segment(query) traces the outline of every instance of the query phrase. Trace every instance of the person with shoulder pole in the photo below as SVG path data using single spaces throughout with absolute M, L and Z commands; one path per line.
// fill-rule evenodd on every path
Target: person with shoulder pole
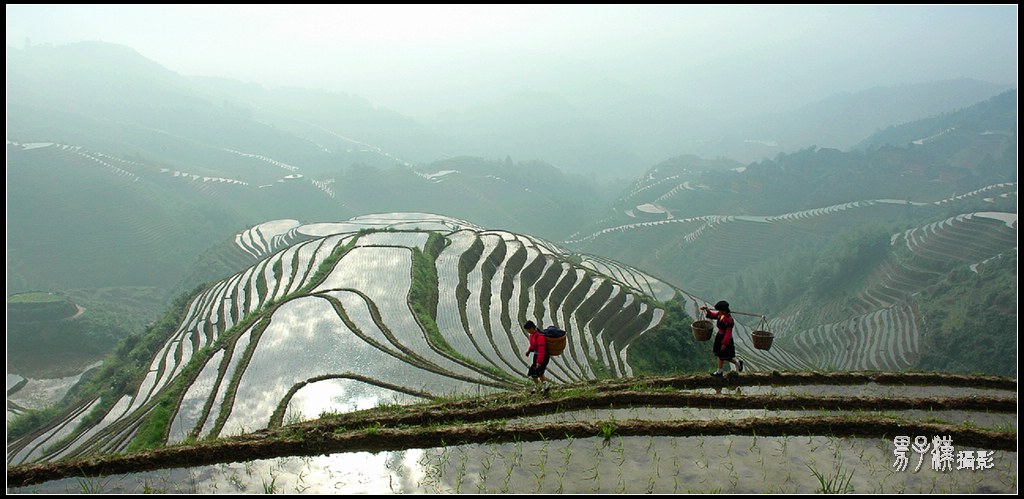
M 723 376 L 723 366 L 725 362 L 733 363 L 735 371 L 743 372 L 744 362 L 735 358 L 735 343 L 732 337 L 735 322 L 730 311 L 728 302 L 723 300 L 716 303 L 713 312 L 705 306 L 699 307 L 704 311 L 709 319 L 716 320 L 717 331 L 714 341 L 713 351 L 718 358 L 717 363 L 717 370 L 710 375 L 719 377 Z

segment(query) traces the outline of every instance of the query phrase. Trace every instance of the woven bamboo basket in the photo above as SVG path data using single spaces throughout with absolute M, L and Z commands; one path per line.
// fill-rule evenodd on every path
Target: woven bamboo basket
M 558 356 L 562 354 L 567 344 L 567 339 L 566 335 L 555 338 L 549 337 L 545 337 L 546 343 L 546 349 L 547 355 L 554 356 Z
M 751 333 L 754 347 L 760 350 L 770 350 L 773 340 L 773 333 L 766 331 L 756 330 Z
M 697 320 L 692 323 L 692 327 L 694 338 L 698 341 L 707 341 L 712 337 L 713 325 L 710 320 Z
M 751 335 L 755 349 L 769 351 L 773 341 L 774 335 L 768 330 L 765 318 L 762 316 L 758 329 L 752 331 Z

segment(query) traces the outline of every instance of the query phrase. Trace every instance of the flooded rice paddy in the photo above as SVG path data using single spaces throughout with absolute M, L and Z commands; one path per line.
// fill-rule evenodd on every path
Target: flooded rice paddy
M 8 490 L 8 493 L 284 493 L 297 494 L 620 493 L 768 493 L 777 494 L 835 492 L 862 493 L 1017 493 L 1017 452 L 983 447 L 972 441 L 934 441 L 935 435 L 903 429 L 901 421 L 927 421 L 966 427 L 1016 432 L 1016 413 L 954 410 L 911 410 L 881 411 L 722 409 L 694 407 L 633 408 L 573 410 L 501 421 L 503 428 L 524 428 L 523 440 L 423 447 L 375 452 L 342 452 L 311 456 L 294 456 L 86 478 L 76 476 Z M 632 423 L 656 421 L 705 422 L 825 419 L 847 416 L 852 419 L 872 417 L 886 437 L 862 438 L 839 434 L 758 435 L 756 431 L 745 434 L 680 436 L 664 435 L 621 436 L 618 431 Z M 794 386 L 755 386 L 691 390 L 729 399 L 759 395 L 827 395 L 831 396 L 931 398 L 952 397 L 1017 397 L 1012 391 L 934 386 L 904 387 L 867 384 L 847 386 L 810 385 Z M 575 422 L 601 422 L 595 436 L 539 439 L 526 434 L 532 427 Z M 907 437 L 910 446 L 900 453 L 896 443 L 899 436 Z

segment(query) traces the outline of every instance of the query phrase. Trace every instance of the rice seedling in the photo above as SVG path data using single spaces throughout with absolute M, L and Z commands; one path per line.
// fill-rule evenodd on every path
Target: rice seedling
M 543 444 L 542 450 L 540 454 L 540 460 L 530 466 L 537 468 L 532 472 L 536 481 L 536 487 L 534 492 L 540 492 L 544 479 L 546 476 L 547 448 L 548 443 L 546 440 Z
M 276 493 L 276 483 L 277 477 L 271 474 L 271 479 L 269 483 L 264 479 L 262 479 L 263 491 L 264 494 L 272 494 Z
M 188 469 L 188 475 L 187 488 L 183 489 L 179 488 L 176 484 L 175 488 L 177 493 L 190 494 L 196 494 L 199 488 L 195 469 Z
M 489 451 L 481 462 L 481 469 L 479 473 L 479 480 L 477 484 L 477 493 L 487 493 L 486 482 L 491 468 L 494 462 L 494 454 Z
M 461 493 L 461 489 L 463 481 L 467 471 L 468 456 L 463 450 L 462 454 L 462 458 L 455 478 L 455 493 Z
M 109 481 L 109 478 L 83 476 L 76 479 L 78 484 L 80 493 L 85 494 L 102 494 L 104 491 Z
M 590 476 L 585 476 L 584 479 L 592 481 L 594 484 L 591 490 L 593 492 L 598 492 L 601 490 L 600 477 L 600 472 L 601 458 L 603 454 L 602 449 L 605 444 L 603 443 L 600 445 L 595 445 L 595 451 L 594 458 L 592 462 L 592 467 L 585 470 L 591 473 Z
M 816 492 L 829 494 L 844 493 L 854 493 L 853 487 L 850 484 L 854 474 L 852 470 L 848 473 L 843 470 L 842 462 L 839 462 L 834 475 L 826 476 L 810 465 L 807 466 L 819 483 L 819 488 Z
M 514 451 L 512 455 L 512 466 L 519 466 L 522 460 L 523 454 L 523 442 L 516 440 L 513 447 Z
M 620 467 L 619 469 L 621 473 L 621 468 L 622 464 L 624 463 L 626 459 L 625 454 L 625 450 L 623 441 L 622 437 L 618 437 L 618 447 L 612 451 L 618 454 L 618 461 L 617 463 Z
M 301 411 L 294 411 L 290 410 L 285 416 L 283 424 L 285 426 L 290 426 L 301 422 L 305 420 L 305 418 Z
M 779 484 L 780 489 L 790 482 L 792 478 L 792 474 L 791 471 L 787 471 L 786 475 L 782 482 Z
M 608 442 L 614 434 L 616 428 L 614 420 L 602 423 L 600 430 L 600 436 L 605 440 L 603 441 Z
M 567 453 L 567 458 L 565 464 L 559 468 L 556 472 L 556 478 L 557 482 L 556 493 L 564 493 L 564 480 L 568 470 L 569 459 Z
M 572 452 L 572 448 L 574 439 L 570 437 L 565 440 L 566 444 L 562 451 L 564 458 L 563 468 L 568 468 L 571 460 Z
M 142 492 L 145 494 L 158 494 L 165 492 L 152 486 L 151 482 L 148 479 L 143 481 L 142 488 Z
M 1016 469 L 1014 469 L 1012 473 L 1004 472 L 999 475 L 999 480 L 1011 490 L 1016 490 L 1018 486 Z
M 514 469 L 518 465 L 518 460 L 521 456 L 521 447 L 517 446 L 517 450 L 518 454 L 513 454 L 513 460 L 507 466 L 506 470 L 506 474 L 503 480 L 502 486 L 501 493 L 509 493 L 509 486 L 512 476 Z M 517 444 L 520 442 L 516 442 Z
M 657 477 L 660 478 L 661 476 L 660 464 L 661 459 L 656 450 L 654 450 L 652 458 L 651 458 L 654 463 L 654 470 Z
M 731 473 L 735 471 L 735 466 L 734 462 L 730 460 L 723 463 L 722 464 L 723 467 L 727 469 Z
M 417 463 L 422 471 L 423 479 L 419 482 L 418 486 L 431 485 L 437 482 L 441 473 L 434 464 L 431 453 L 425 453 L 418 459 Z

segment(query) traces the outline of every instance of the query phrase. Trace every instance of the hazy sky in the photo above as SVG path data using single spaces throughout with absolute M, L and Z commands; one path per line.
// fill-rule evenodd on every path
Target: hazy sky
M 447 109 L 459 110 L 521 90 L 550 91 L 597 99 L 625 89 L 659 94 L 688 105 L 731 114 L 754 109 L 773 111 L 803 105 L 839 92 L 963 77 L 1017 85 L 1017 5 L 796 6 L 580 5 L 248 5 L 6 5 L 7 45 L 20 48 L 27 42 L 60 44 L 91 39 L 126 45 L 171 70 L 187 75 L 224 76 L 271 86 L 294 85 L 362 95 L 372 103 L 422 118 Z

